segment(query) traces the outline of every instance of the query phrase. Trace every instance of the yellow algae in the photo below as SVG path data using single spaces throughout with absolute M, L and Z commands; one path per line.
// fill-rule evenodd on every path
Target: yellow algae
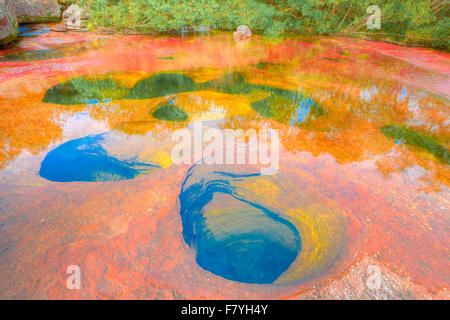
M 279 186 L 270 177 L 266 177 L 262 176 L 257 179 L 248 179 L 240 181 L 235 182 L 236 187 L 236 191 L 240 194 L 245 197 L 252 197 L 257 199 L 259 198 L 264 199 L 265 203 L 267 203 L 273 206 L 279 206 L 280 204 L 281 191 Z
M 147 150 L 138 155 L 138 159 L 147 160 L 151 162 L 155 163 L 161 167 L 162 168 L 166 168 L 172 165 L 172 159 L 170 154 L 166 151 Z
M 334 264 L 346 243 L 346 233 L 348 221 L 346 214 L 336 209 L 332 209 L 321 204 L 317 203 L 310 206 L 302 208 L 293 208 L 286 211 L 285 215 L 291 218 L 290 220 L 297 228 L 300 234 L 302 241 L 302 249 L 297 258 L 276 282 L 280 283 L 294 281 L 305 281 L 314 276 L 319 275 Z

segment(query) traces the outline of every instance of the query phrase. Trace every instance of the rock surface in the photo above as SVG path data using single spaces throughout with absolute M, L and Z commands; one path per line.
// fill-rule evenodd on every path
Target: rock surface
M 18 33 L 18 23 L 12 7 L 12 2 L 7 0 L 0 0 L 0 45 L 6 44 L 12 41 L 17 37 Z
M 252 33 L 250 29 L 245 25 L 239 25 L 237 29 L 233 34 L 234 39 L 237 41 L 244 41 L 248 40 L 252 37 Z
M 56 0 L 16 0 L 12 2 L 16 15 L 18 19 L 19 23 L 31 23 L 50 22 L 60 20 L 61 14 L 61 10 L 59 5 Z

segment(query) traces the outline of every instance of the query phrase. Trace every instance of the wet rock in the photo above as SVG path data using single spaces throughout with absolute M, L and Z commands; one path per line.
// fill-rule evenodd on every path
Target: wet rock
M 61 10 L 59 5 L 56 0 L 17 0 L 13 2 L 13 6 L 18 19 L 19 23 L 37 23 L 57 21 L 60 20 L 61 14 Z
M 12 1 L 4 0 L 0 0 L 0 45 L 4 45 L 9 43 L 17 37 L 18 33 L 18 26 L 17 19 L 14 13 L 14 10 L 12 6 Z
M 234 39 L 237 41 L 244 41 L 248 40 L 252 37 L 252 33 L 248 26 L 243 25 L 239 25 L 237 29 L 233 34 Z

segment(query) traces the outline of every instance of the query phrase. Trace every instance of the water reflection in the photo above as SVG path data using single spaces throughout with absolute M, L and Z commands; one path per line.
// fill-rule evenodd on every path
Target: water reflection
M 199 69 L 186 75 L 181 73 L 165 73 L 152 75 L 131 85 L 124 79 L 125 75 L 85 77 L 77 77 L 53 86 L 47 90 L 42 100 L 46 104 L 54 104 L 75 106 L 74 111 L 87 111 L 94 119 L 107 121 L 111 127 L 128 134 L 145 134 L 151 132 L 158 135 L 157 130 L 163 130 L 162 138 L 166 139 L 170 132 L 183 126 L 184 121 L 207 121 L 223 119 L 216 125 L 223 129 L 259 128 L 261 122 L 275 120 L 281 125 L 270 124 L 280 129 L 284 148 L 293 151 L 307 151 L 317 154 L 324 152 L 334 155 L 339 162 L 360 161 L 388 151 L 392 146 L 388 140 L 383 141 L 379 135 L 387 135 L 383 130 L 386 126 L 394 126 L 403 119 L 408 127 L 426 124 L 432 119 L 418 103 L 429 96 L 407 96 L 403 87 L 400 102 L 395 95 L 389 96 L 384 89 L 379 89 L 374 85 L 360 89 L 358 96 L 347 90 L 343 93 L 338 91 L 332 92 L 323 89 L 313 90 L 299 86 L 297 90 L 285 89 L 266 84 L 252 83 L 252 75 L 242 70 L 238 72 L 229 72 L 207 81 L 193 81 L 206 72 L 215 73 L 207 69 Z M 425 147 L 437 160 L 446 162 L 448 151 L 443 140 L 430 143 L 420 143 L 412 142 L 407 139 L 408 145 L 414 146 L 435 144 L 439 147 Z M 9 139 L 4 139 L 3 158 L 7 159 L 12 149 Z M 439 128 L 444 128 L 444 124 L 426 125 L 435 137 L 440 133 Z M 52 113 L 52 117 L 44 117 L 43 121 L 51 121 L 55 113 L 71 111 L 57 110 L 49 105 L 48 110 Z M 418 135 L 425 134 L 423 128 L 415 129 Z M 436 99 L 432 103 L 439 107 L 443 103 Z M 292 131 L 292 126 L 304 129 L 299 131 Z M 397 102 L 395 107 L 386 107 L 393 102 Z M 181 122 L 175 126 L 168 122 Z M 46 109 L 35 109 L 40 113 Z M 394 142 L 398 142 L 399 138 L 394 138 Z M 421 121 L 413 120 L 420 117 Z
M 50 274 L 46 262 L 64 263 L 74 256 L 88 257 L 85 268 L 93 277 L 85 292 L 118 296 L 134 282 L 139 290 L 157 282 L 157 292 L 167 292 L 175 288 L 190 298 L 203 294 L 208 297 L 274 297 L 310 289 L 313 280 L 322 283 L 346 273 L 361 255 L 377 256 L 378 261 L 397 270 L 407 270 L 413 279 L 429 288 L 443 287 L 446 267 L 440 253 L 445 244 L 445 213 L 450 182 L 448 178 L 448 76 L 439 69 L 439 61 L 430 69 L 409 57 L 380 54 L 383 47 L 365 48 L 357 40 L 288 38 L 275 44 L 257 36 L 249 44 L 236 46 L 226 34 L 184 38 L 111 37 L 97 46 L 68 45 L 64 47 L 47 33 L 35 36 L 54 43 L 47 48 L 25 47 L 16 56 L 3 53 L 0 69 L 0 173 L 2 177 L 0 221 L 8 233 L 0 242 L 9 249 L 2 265 L 5 270 L 26 270 L 28 265 L 37 266 L 36 275 L 18 274 L 18 278 L 51 283 L 37 275 Z M 195 122 L 221 130 L 274 128 L 280 131 L 280 173 L 272 178 L 255 175 L 252 167 L 229 168 L 201 166 L 184 167 L 171 164 L 171 134 L 182 127 L 190 130 Z M 34 295 L 27 282 L 0 280 L 14 294 Z M 51 66 L 71 61 L 80 67 L 59 74 Z M 10 66 L 13 59 L 27 62 L 18 76 Z M 348 274 L 354 283 L 364 283 L 354 274 L 365 274 L 363 269 Z M 51 286 L 49 296 L 60 297 L 67 293 Z M 332 290 L 349 289 L 349 285 L 338 283 Z M 84 41 L 97 37 L 86 33 Z M 119 273 L 117 266 L 130 268 Z M 255 282 L 267 286 L 246 286 Z M 37 211 L 30 221 L 30 210 Z
M 50 32 L 50 28 L 43 26 L 43 27 L 39 25 L 27 24 L 29 25 L 20 25 L 19 28 L 19 32 L 18 36 L 21 37 L 33 37 L 37 36 Z
M 214 171 L 210 172 L 194 167 L 189 170 L 187 178 L 184 182 L 180 197 L 184 239 L 196 252 L 196 260 L 201 267 L 227 279 L 248 283 L 273 283 L 294 262 L 301 249 L 301 239 L 298 231 L 292 223 L 280 214 L 242 197 L 233 186 L 235 180 L 240 181 L 256 177 L 260 174 L 239 174 L 228 172 Z

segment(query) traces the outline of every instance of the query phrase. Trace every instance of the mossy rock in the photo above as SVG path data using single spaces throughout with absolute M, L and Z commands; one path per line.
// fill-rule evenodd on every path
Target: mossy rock
M 20 23 L 40 23 L 60 21 L 61 17 L 61 11 L 60 6 L 56 0 L 16 0 L 12 1 L 17 18 Z
M 60 16 L 50 16 L 52 15 L 44 16 L 31 16 L 23 15 L 18 17 L 21 24 L 34 23 L 42 23 L 57 22 L 61 20 Z
M 187 120 L 189 115 L 176 105 L 168 103 L 161 103 L 156 106 L 156 107 L 152 112 L 152 116 L 157 119 L 165 121 L 179 122 L 183 122 Z
M 145 79 L 139 80 L 124 99 L 146 99 L 160 97 L 176 93 L 196 91 L 197 87 L 194 81 L 188 76 L 176 73 L 166 73 L 162 74 L 158 74 Z
M 433 155 L 439 160 L 444 163 L 450 164 L 450 154 L 446 147 L 443 146 L 436 142 L 430 137 L 422 133 L 416 131 L 412 129 L 398 126 L 385 126 L 380 129 L 381 133 L 390 138 L 400 141 L 409 145 L 423 149 L 427 151 Z
M 95 103 L 107 100 L 113 100 L 118 99 L 125 95 L 128 91 L 127 89 L 120 86 L 117 83 L 114 79 L 93 80 L 89 80 L 82 78 L 75 78 L 68 81 L 51 87 L 46 93 L 42 102 L 66 105 L 70 105 L 88 103 Z

